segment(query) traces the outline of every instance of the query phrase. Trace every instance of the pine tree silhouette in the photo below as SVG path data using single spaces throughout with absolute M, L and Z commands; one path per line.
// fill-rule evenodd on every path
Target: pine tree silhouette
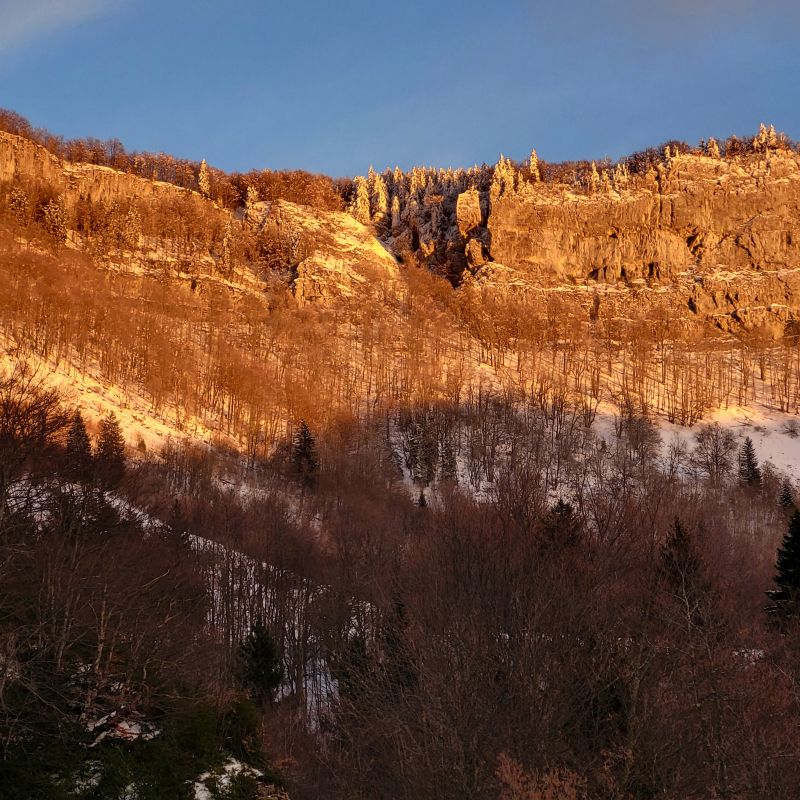
M 113 411 L 101 423 L 101 430 L 98 442 L 96 459 L 98 475 L 102 488 L 106 490 L 112 490 L 118 487 L 125 474 L 125 457 L 124 453 L 125 445 L 120 425 Z
M 305 420 L 302 420 L 295 435 L 293 445 L 293 464 L 295 473 L 304 486 L 311 487 L 315 484 L 319 461 L 315 441 Z
M 68 434 L 66 449 L 67 473 L 70 479 L 83 483 L 87 483 L 91 481 L 94 475 L 94 462 L 91 449 L 91 443 L 80 411 L 76 409 Z
M 274 638 L 259 618 L 251 627 L 250 633 L 245 641 L 239 646 L 238 655 L 243 667 L 242 678 L 244 686 L 251 691 L 256 698 L 262 702 L 266 700 L 272 702 L 283 678 L 284 673 L 278 646 Z
M 739 459 L 739 475 L 741 483 L 748 486 L 760 486 L 762 481 L 761 473 L 751 437 L 746 437 L 745 441 L 740 450 Z
M 783 618 L 796 617 L 798 613 L 797 603 L 800 598 L 800 511 L 795 509 L 790 520 L 787 532 L 777 553 L 776 574 L 773 579 L 777 586 L 778 590 L 768 590 L 766 593 L 775 604 L 766 608 L 767 612 Z
M 779 506 L 784 509 L 789 509 L 795 506 L 791 488 L 788 482 L 784 482 L 779 496 Z

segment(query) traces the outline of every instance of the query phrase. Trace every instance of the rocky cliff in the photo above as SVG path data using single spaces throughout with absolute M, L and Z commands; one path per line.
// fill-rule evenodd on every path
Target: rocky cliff
M 174 197 L 191 198 L 198 204 L 198 208 L 207 203 L 199 194 L 185 190 L 168 183 L 145 179 L 107 167 L 88 164 L 73 164 L 60 160 L 43 147 L 27 139 L 0 131 L 0 181 L 22 180 L 27 183 L 45 184 L 61 195 L 68 209 L 72 209 L 81 199 L 109 203 L 122 198 L 135 197 L 144 200 L 154 200 Z
M 639 187 L 630 191 L 609 190 L 586 196 L 542 185 L 531 192 L 502 195 L 492 205 L 483 239 L 488 245 L 489 258 L 506 269 L 504 284 L 513 283 L 520 289 L 547 291 L 580 287 L 595 307 L 603 302 L 612 286 L 625 305 L 644 311 L 662 304 L 727 330 L 765 325 L 773 334 L 781 333 L 786 322 L 800 317 L 800 157 L 791 152 L 767 152 L 758 158 L 730 161 L 686 154 L 668 159 Z M 478 265 L 474 277 L 484 285 L 500 285 L 497 267 Z M 471 233 L 465 246 L 469 255 Z

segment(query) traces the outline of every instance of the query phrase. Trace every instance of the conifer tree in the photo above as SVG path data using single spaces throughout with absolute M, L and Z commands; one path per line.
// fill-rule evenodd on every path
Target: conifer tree
M 794 507 L 794 502 L 791 487 L 788 482 L 784 482 L 781 489 L 779 497 L 779 506 L 784 509 L 788 509 Z
M 376 175 L 373 183 L 374 189 L 373 188 L 372 205 L 376 216 L 384 217 L 388 214 L 389 208 L 389 203 L 388 194 L 384 180 L 381 175 Z
M 529 165 L 530 169 L 531 177 L 532 182 L 537 182 L 540 180 L 539 169 L 539 162 L 536 150 L 532 148 Z
M 251 211 L 259 200 L 259 197 L 257 189 L 251 185 L 247 187 L 246 204 L 246 208 Z
M 201 163 L 198 180 L 200 194 L 206 199 L 210 199 L 211 191 L 211 179 L 210 170 L 204 158 Z
M 677 517 L 662 547 L 658 573 L 659 577 L 669 588 L 675 594 L 689 598 L 705 587 L 702 575 L 703 569 L 703 561 L 695 546 L 693 539 Z
M 43 222 L 46 230 L 57 242 L 64 242 L 67 237 L 67 219 L 66 208 L 62 199 L 58 198 L 50 201 L 43 209 Z
M 363 224 L 368 224 L 370 221 L 370 202 L 367 182 L 363 176 L 358 176 L 354 179 L 356 185 L 353 204 L 351 212 L 355 219 Z
M 82 483 L 90 482 L 93 476 L 94 466 L 90 440 L 80 411 L 76 409 L 68 434 L 66 452 L 68 477 Z
M 251 627 L 249 635 L 239 647 L 238 654 L 242 667 L 242 678 L 244 686 L 261 702 L 273 702 L 284 675 L 279 648 L 274 638 L 259 618 Z
M 391 222 L 393 231 L 399 232 L 402 224 L 400 205 L 399 199 L 397 195 L 395 195 L 392 200 L 391 213 Z
M 745 441 L 740 450 L 739 457 L 739 475 L 740 481 L 743 485 L 752 486 L 756 486 L 761 485 L 762 476 L 751 437 L 746 437 Z
M 714 159 L 720 159 L 721 156 L 718 144 L 714 138 L 710 137 L 708 141 L 707 150 L 708 156 Z
M 594 160 L 591 165 L 591 170 L 589 178 L 589 185 L 592 192 L 596 192 L 598 190 L 600 183 L 600 179 L 598 171 Z
M 120 425 L 115 414 L 112 412 L 102 420 L 96 458 L 98 475 L 103 489 L 110 491 L 118 487 L 125 474 L 124 440 Z
M 293 465 L 295 474 L 300 480 L 304 486 L 312 487 L 316 480 L 316 475 L 319 465 L 319 459 L 315 441 L 305 420 L 302 420 L 295 435 L 293 445 Z
M 457 472 L 457 463 L 452 443 L 448 439 L 442 448 L 440 474 L 442 482 L 457 483 L 458 479 Z
M 769 590 L 765 593 L 773 600 L 774 604 L 766 609 L 767 612 L 785 618 L 798 616 L 797 604 L 800 599 L 800 511 L 795 509 L 789 522 L 788 530 L 777 553 L 776 574 L 773 579 L 778 588 L 777 590 Z

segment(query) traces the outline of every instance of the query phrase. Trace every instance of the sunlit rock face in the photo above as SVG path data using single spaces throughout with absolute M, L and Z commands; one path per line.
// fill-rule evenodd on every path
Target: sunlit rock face
M 629 310 L 648 311 L 661 304 L 726 330 L 761 327 L 778 336 L 787 322 L 800 317 L 800 160 L 796 154 L 772 152 L 746 163 L 684 155 L 667 160 L 637 191 L 609 191 L 588 196 L 543 186 L 525 194 L 505 195 L 494 202 L 488 220 L 491 259 L 516 273 L 515 283 L 546 291 L 565 286 L 582 287 L 611 286 L 631 295 L 625 302 Z M 606 292 L 595 292 L 601 304 Z
M 71 210 L 81 199 L 108 203 L 125 198 L 135 197 L 143 200 L 170 198 L 184 198 L 196 204 L 199 210 L 205 204 L 211 205 L 198 194 L 164 182 L 146 179 L 107 167 L 88 164 L 72 164 L 58 159 L 43 147 L 29 140 L 0 131 L 0 181 L 9 181 L 20 177 L 29 182 L 47 185 L 61 195 L 67 208 Z
M 396 260 L 366 226 L 344 213 L 328 212 L 279 200 L 271 203 L 259 203 L 245 215 L 244 224 L 257 232 L 269 231 L 286 243 L 290 253 L 289 258 L 294 267 L 293 286 L 294 296 L 301 305 L 338 299 L 355 299 L 378 298 L 387 293 L 402 294 L 404 283 Z

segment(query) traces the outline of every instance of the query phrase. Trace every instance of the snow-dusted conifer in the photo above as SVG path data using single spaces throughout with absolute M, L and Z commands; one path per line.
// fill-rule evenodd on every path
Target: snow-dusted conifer
M 613 178 L 614 186 L 618 192 L 620 192 L 628 187 L 629 177 L 626 165 L 623 163 L 618 163 L 614 171 Z
M 708 156 L 714 159 L 720 159 L 721 155 L 717 141 L 711 136 L 708 141 L 707 150 Z
M 209 199 L 211 194 L 211 177 L 210 170 L 204 158 L 201 163 L 198 180 L 198 184 L 200 193 L 204 198 Z
M 388 194 L 384 180 L 381 175 L 375 175 L 373 183 L 373 190 L 371 206 L 374 214 L 381 217 L 385 217 L 388 213 L 389 209 L 389 201 Z
M 259 201 L 259 197 L 257 189 L 253 185 L 249 185 L 247 189 L 246 202 L 246 206 L 247 210 L 252 210 L 257 202 Z
M 540 181 L 539 168 L 539 162 L 536 150 L 532 149 L 530 158 L 529 165 L 531 176 L 531 181 L 536 182 Z
M 356 176 L 355 181 L 356 186 L 353 206 L 351 210 L 353 217 L 358 221 L 364 224 L 368 224 L 370 220 L 370 204 L 368 186 L 366 179 L 362 176 Z
M 134 207 L 128 210 L 125 219 L 122 234 L 122 243 L 130 250 L 134 250 L 138 248 L 140 239 L 142 222 L 140 214 Z
M 400 204 L 398 196 L 396 194 L 393 198 L 391 208 L 391 219 L 392 229 L 394 232 L 398 232 L 402 225 Z
M 232 252 L 233 240 L 233 231 L 230 219 L 227 224 L 222 244 L 222 253 L 219 264 L 220 272 L 226 277 L 230 277 L 233 269 L 233 256 Z
M 591 192 L 595 192 L 599 189 L 600 181 L 600 177 L 595 162 L 593 161 L 591 166 L 591 170 L 589 178 Z
M 63 199 L 59 197 L 50 201 L 43 209 L 44 222 L 44 226 L 48 233 L 52 236 L 59 242 L 64 242 L 67 237 L 67 214 Z

